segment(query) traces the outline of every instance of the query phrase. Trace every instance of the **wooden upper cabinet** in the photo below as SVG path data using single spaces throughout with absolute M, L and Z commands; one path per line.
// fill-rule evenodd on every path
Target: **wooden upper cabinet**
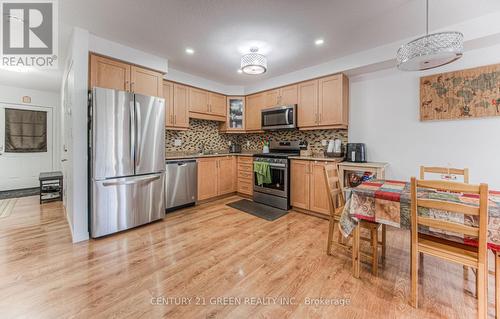
M 218 158 L 218 196 L 231 193 L 236 191 L 236 158 L 233 156 L 224 157 Z
M 219 94 L 214 93 L 210 93 L 209 96 L 209 113 L 213 114 L 214 115 L 218 115 L 226 117 L 226 96 Z
M 287 86 L 280 89 L 280 94 L 279 103 L 282 105 L 287 105 L 298 104 L 298 85 L 289 85 L 291 86 Z
M 319 125 L 324 126 L 348 125 L 348 79 L 342 74 L 335 75 L 319 79 Z
M 209 112 L 209 93 L 206 91 L 199 89 L 191 87 L 189 87 L 189 112 L 205 113 Z
M 188 87 L 183 85 L 175 84 L 165 81 L 163 82 L 165 83 L 169 83 L 172 91 L 172 96 L 171 119 L 171 123 L 170 128 L 178 130 L 184 130 L 189 128 L 189 122 L 188 99 Z M 164 90 L 168 87 L 164 84 Z
M 162 97 L 163 81 L 163 74 L 159 72 L 132 65 L 127 63 L 104 57 L 92 54 L 90 56 L 90 88 L 99 87 L 112 89 L 131 92 L 139 94 L 158 97 Z
M 270 107 L 284 105 L 298 104 L 298 85 L 292 85 L 281 88 L 263 92 L 264 96 L 264 100 L 263 107 Z
M 280 90 L 278 89 L 274 89 L 276 90 L 272 90 L 264 92 L 264 102 L 263 106 L 264 108 L 276 106 L 279 104 Z
M 198 200 L 203 200 L 215 197 L 218 195 L 218 158 L 201 158 L 197 160 L 198 164 L 197 171 L 198 183 L 197 194 Z
M 90 88 L 97 87 L 126 91 L 130 91 L 130 84 L 131 74 L 130 65 L 122 62 L 92 54 L 90 57 Z
M 291 163 L 290 173 L 291 177 L 290 183 L 291 187 L 291 206 L 299 208 L 309 210 L 310 206 L 309 198 L 310 188 L 310 162 L 303 160 L 292 160 Z
M 131 92 L 144 95 L 151 96 L 161 97 L 162 93 L 163 75 L 158 72 L 142 68 L 135 66 L 131 66 Z
M 174 110 L 173 108 L 174 104 L 173 99 L 174 101 L 174 84 L 170 82 L 166 81 L 163 81 L 163 86 L 162 91 L 163 97 L 165 100 L 165 110 L 166 110 L 165 114 L 165 118 L 166 128 L 170 128 L 174 127 Z
M 261 131 L 261 111 L 263 107 L 264 103 L 264 94 L 262 93 L 251 95 L 246 97 L 246 111 L 245 115 L 246 119 L 246 131 Z
M 327 164 L 323 162 L 317 162 L 315 161 L 310 163 L 310 206 L 309 210 L 323 214 L 328 215 L 330 214 L 329 199 L 328 192 L 325 179 L 324 166 Z
M 297 116 L 297 120 L 299 128 L 306 127 L 312 127 L 317 125 L 318 121 L 318 80 L 313 80 L 298 84 L 298 99 Z

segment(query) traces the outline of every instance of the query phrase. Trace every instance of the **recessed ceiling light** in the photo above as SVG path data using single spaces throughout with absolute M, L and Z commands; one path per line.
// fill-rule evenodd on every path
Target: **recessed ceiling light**
M 315 44 L 319 46 L 320 45 L 324 44 L 324 40 L 322 39 L 317 39 L 316 41 L 315 39 Z
M 238 73 L 240 74 L 244 72 L 240 69 L 238 69 L 237 72 Z
M 185 51 L 186 53 L 190 55 L 194 54 L 195 50 L 194 52 L 194 49 L 190 48 L 186 48 Z

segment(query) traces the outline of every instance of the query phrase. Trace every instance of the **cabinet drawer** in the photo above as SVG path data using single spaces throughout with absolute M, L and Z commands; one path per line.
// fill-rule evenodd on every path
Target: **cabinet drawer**
M 253 165 L 251 164 L 242 163 L 238 163 L 238 171 L 242 171 L 251 172 L 253 171 Z
M 238 172 L 238 178 L 247 180 L 252 181 L 253 177 L 253 173 L 252 171 L 240 170 Z
M 249 195 L 253 195 L 253 188 L 252 181 L 247 180 L 243 179 L 238 179 L 238 193 L 246 194 Z
M 238 156 L 238 163 L 245 164 L 252 164 L 253 160 L 253 157 L 249 156 Z

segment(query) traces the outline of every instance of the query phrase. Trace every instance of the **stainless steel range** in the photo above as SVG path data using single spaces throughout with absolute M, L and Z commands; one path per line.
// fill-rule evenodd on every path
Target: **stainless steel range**
M 254 178 L 254 193 L 253 197 L 254 201 L 260 203 L 285 210 L 290 210 L 290 167 L 289 156 L 296 156 L 300 154 L 300 141 L 287 141 L 277 142 L 271 141 L 270 146 L 270 153 L 254 154 L 254 162 L 266 162 L 270 164 L 271 182 L 258 185 L 257 178 Z

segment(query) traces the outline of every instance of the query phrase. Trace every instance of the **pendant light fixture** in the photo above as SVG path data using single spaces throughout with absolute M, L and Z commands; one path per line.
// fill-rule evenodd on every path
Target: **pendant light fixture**
M 241 69 L 243 73 L 253 75 L 264 74 L 267 70 L 267 58 L 263 55 L 258 53 L 258 48 L 253 47 L 250 49 L 250 53 L 246 54 L 241 57 Z
M 448 64 L 462 57 L 463 53 L 463 33 L 451 31 L 429 34 L 429 0 L 426 0 L 426 35 L 401 46 L 397 53 L 397 66 L 400 70 L 407 71 L 415 71 L 431 69 Z

